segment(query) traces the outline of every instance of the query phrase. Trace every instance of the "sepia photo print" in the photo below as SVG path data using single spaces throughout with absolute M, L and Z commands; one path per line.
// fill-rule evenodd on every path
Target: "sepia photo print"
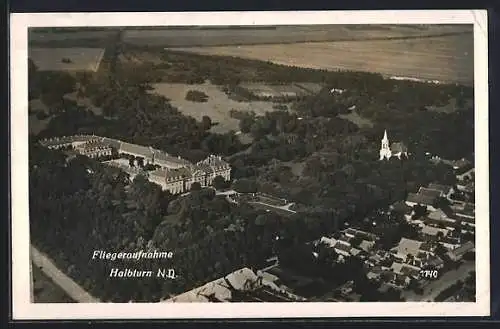
M 302 316 L 437 315 L 485 315 L 489 310 L 488 164 L 487 143 L 486 15 L 480 11 L 432 13 L 404 12 L 400 16 L 356 13 L 295 13 L 214 13 L 144 14 L 112 14 L 19 16 L 11 45 L 12 92 L 12 216 L 13 288 L 16 310 L 25 317 L 71 316 L 124 317 L 130 316 L 177 317 L 229 317 L 292 316 L 292 308 Z M 389 308 L 382 302 L 398 302 Z M 205 309 L 207 303 L 221 303 Z

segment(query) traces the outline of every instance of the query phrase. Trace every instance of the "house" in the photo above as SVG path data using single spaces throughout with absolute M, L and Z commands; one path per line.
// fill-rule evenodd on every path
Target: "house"
M 420 269 L 419 267 L 408 264 L 397 263 L 395 262 L 391 268 L 391 270 L 397 274 L 401 274 L 409 278 L 419 279 Z
M 352 228 L 348 228 L 342 231 L 345 236 L 349 239 L 351 239 L 355 237 L 370 241 L 376 240 L 377 236 L 374 234 L 364 231 L 357 229 Z
M 457 190 L 471 194 L 474 193 L 475 189 L 475 183 L 473 179 L 472 180 L 466 181 L 461 182 L 457 184 Z
M 436 222 L 443 222 L 443 224 L 451 223 L 451 224 L 456 222 L 456 220 L 452 218 L 450 218 L 442 209 L 438 209 L 436 210 L 431 212 L 426 216 L 431 220 L 432 220 Z
M 458 219 L 462 220 L 463 219 L 474 219 L 475 217 L 475 205 L 471 203 L 465 203 L 460 206 L 456 206 L 452 208 L 455 212 L 455 216 L 459 218 Z
M 351 255 L 350 250 L 351 252 L 352 247 L 351 246 L 341 242 L 340 240 L 334 247 L 335 252 L 338 252 L 336 253 L 345 257 L 350 257 Z
M 423 243 L 420 241 L 404 238 L 402 238 L 397 246 L 391 249 L 391 253 L 398 259 L 404 261 L 402 262 L 406 261 L 408 255 L 416 256 L 418 253 L 420 249 L 420 247 Z
M 456 170 L 455 172 L 457 180 L 461 182 L 465 181 L 469 181 L 474 179 L 475 171 L 475 169 L 473 165 L 471 164 L 470 164 L 463 166 L 463 167 Z
M 443 197 L 444 195 L 440 190 L 432 189 L 424 187 L 420 187 L 418 191 L 418 194 L 434 198 L 435 199 L 440 198 L 438 197 Z
M 337 244 L 337 240 L 333 238 L 326 237 L 322 237 L 319 241 L 321 243 L 323 243 L 328 246 L 332 248 Z
M 425 242 L 420 245 L 420 251 L 426 254 L 433 254 L 435 248 L 432 243 Z
M 352 248 L 351 247 L 350 254 L 354 256 L 358 256 L 362 251 L 362 250 L 356 248 Z
M 357 247 L 366 252 L 370 251 L 374 246 L 376 242 L 364 240 L 359 244 L 359 246 Z
M 447 253 L 451 260 L 456 261 L 462 259 L 463 255 L 470 251 L 474 251 L 475 247 L 474 243 L 473 243 L 469 241 L 457 248 L 452 250 Z
M 440 238 L 442 238 L 448 235 L 449 231 L 447 229 L 441 228 L 426 225 L 422 228 L 421 232 L 423 235 L 432 240 L 436 240 Z
M 425 206 L 429 211 L 433 211 L 437 210 L 434 206 L 438 196 L 425 194 L 417 193 L 409 193 L 405 202 L 407 205 L 413 207 L 417 205 Z
M 434 183 L 432 183 L 428 185 L 428 189 L 440 191 L 442 197 L 449 197 L 454 191 L 453 187 L 451 186 Z
M 459 238 L 455 238 L 447 237 L 440 241 L 439 243 L 448 250 L 453 250 L 457 248 L 462 244 L 460 244 L 460 240 Z
M 438 270 L 444 267 L 444 262 L 440 257 L 436 256 L 429 256 L 429 258 L 427 258 L 425 262 L 423 262 L 422 268 L 427 268 L 434 269 Z

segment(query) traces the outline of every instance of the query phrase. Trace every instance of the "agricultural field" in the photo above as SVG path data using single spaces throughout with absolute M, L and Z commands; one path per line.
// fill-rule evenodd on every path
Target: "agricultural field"
M 28 35 L 28 40 L 30 47 L 92 47 L 103 48 L 107 46 L 110 40 L 114 40 L 120 31 L 116 28 L 30 28 Z
M 172 50 L 209 55 L 222 55 L 268 61 L 278 64 L 328 70 L 348 70 L 380 73 L 389 77 L 396 76 L 472 85 L 474 73 L 474 45 L 472 33 L 468 34 L 422 38 L 383 40 L 369 40 L 326 42 L 315 42 L 288 44 L 242 45 L 237 46 L 168 48 Z
M 258 83 L 240 83 L 239 86 L 249 91 L 256 96 L 263 97 L 301 97 L 308 96 L 319 93 L 322 87 L 322 86 L 318 84 L 310 83 L 279 85 L 273 85 Z
M 86 71 L 97 72 L 105 51 L 103 48 L 47 48 L 29 47 L 29 56 L 40 71 Z
M 307 26 L 261 26 L 257 28 L 253 27 L 175 27 L 153 28 L 126 28 L 123 33 L 122 41 L 129 44 L 144 46 L 186 47 L 201 46 L 240 45 L 310 42 L 374 39 L 418 37 L 431 35 L 452 34 L 467 32 L 472 32 L 472 26 L 462 25 L 309 25 Z
M 161 64 L 165 64 L 165 61 L 162 59 L 160 54 L 156 52 L 146 51 L 136 49 L 132 49 L 128 48 L 127 51 L 121 51 L 118 57 L 119 62 L 125 65 L 129 64 L 134 65 L 140 65 L 144 64 L 149 63 L 156 65 Z
M 275 111 L 272 107 L 274 103 L 262 101 L 240 102 L 229 99 L 225 93 L 216 86 L 209 83 L 195 85 L 176 83 L 160 83 L 152 85 L 154 92 L 169 99 L 172 105 L 176 107 L 186 115 L 192 116 L 200 121 L 204 115 L 208 115 L 212 120 L 213 123 L 218 123 L 211 128 L 211 131 L 217 133 L 224 133 L 232 130 L 239 131 L 239 120 L 230 117 L 229 110 L 234 109 L 240 111 L 252 111 L 259 115 L 263 115 L 267 112 Z M 209 96 L 207 102 L 193 102 L 185 99 L 186 93 L 190 90 L 195 90 L 200 91 Z

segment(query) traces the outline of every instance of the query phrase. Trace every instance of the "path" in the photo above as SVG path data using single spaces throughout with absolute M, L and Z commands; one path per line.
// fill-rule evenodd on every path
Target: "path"
M 88 293 L 73 280 L 57 268 L 51 259 L 46 255 L 33 246 L 31 246 L 31 257 L 34 264 L 38 267 L 55 283 L 59 286 L 74 300 L 80 303 L 96 303 L 100 302 L 99 299 L 92 296 Z

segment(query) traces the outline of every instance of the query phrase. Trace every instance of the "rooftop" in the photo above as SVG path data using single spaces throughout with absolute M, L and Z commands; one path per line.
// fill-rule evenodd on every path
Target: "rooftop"
M 427 217 L 430 219 L 438 221 L 451 221 L 451 220 L 443 210 L 439 209 L 435 210 L 437 211 L 433 211 L 428 214 Z
M 402 238 L 399 243 L 398 246 L 393 248 L 392 250 L 397 252 L 398 254 L 402 256 L 410 254 L 414 256 L 418 254 L 420 247 L 422 244 L 422 242 L 405 238 Z
M 474 243 L 473 243 L 469 241 L 465 243 L 459 247 L 449 252 L 455 255 L 462 255 L 469 251 L 473 250 L 475 247 Z
M 448 194 L 452 188 L 451 186 L 434 183 L 432 183 L 428 185 L 428 188 L 431 189 L 440 191 L 445 194 Z
M 421 232 L 424 234 L 433 236 L 437 236 L 439 232 L 442 232 L 443 236 L 447 235 L 448 231 L 449 230 L 434 227 L 425 225 L 427 226 L 425 226 L 423 227 Z
M 436 199 L 436 197 L 429 196 L 421 194 L 413 193 L 409 193 L 407 198 L 406 201 L 409 202 L 418 204 L 423 205 L 433 205 Z
M 407 147 L 404 143 L 400 142 L 393 142 L 390 147 L 392 152 L 397 154 L 398 153 L 403 153 L 408 151 Z
M 141 156 L 145 158 L 151 158 L 153 153 L 151 148 L 149 147 L 129 143 L 125 142 L 121 142 L 119 152 L 128 153 L 133 153 L 133 154 Z
M 429 188 L 421 187 L 418 192 L 419 195 L 423 195 L 423 196 L 436 198 L 439 197 L 443 193 L 439 190 Z

